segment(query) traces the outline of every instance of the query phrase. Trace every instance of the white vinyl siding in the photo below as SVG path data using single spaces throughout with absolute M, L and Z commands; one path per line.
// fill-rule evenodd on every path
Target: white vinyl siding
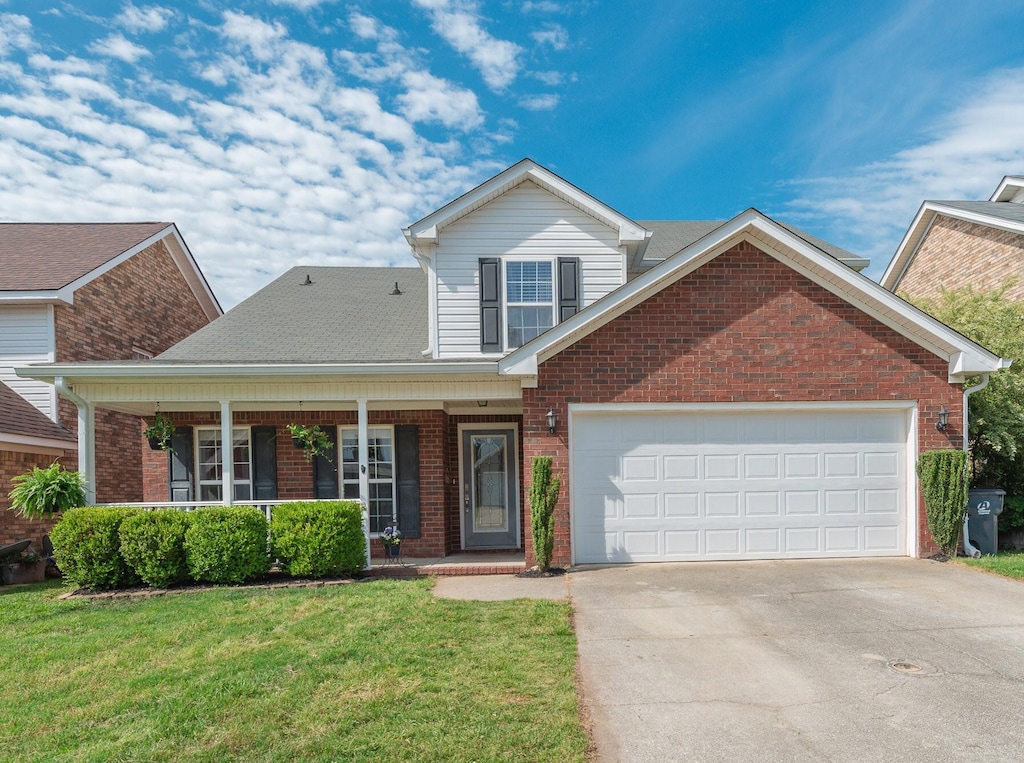
M 626 283 L 624 251 L 618 246 L 618 232 L 528 181 L 440 231 L 434 258 L 437 312 L 437 358 L 480 357 L 479 259 L 483 257 L 515 258 L 538 258 L 577 257 L 580 261 L 581 309 Z M 506 341 L 504 326 L 501 340 Z
M 576 563 L 844 557 L 907 555 L 907 418 L 905 410 L 863 409 L 842 410 L 659 412 L 590 412 L 574 415 L 572 430 L 573 543 Z
M 16 365 L 51 362 L 55 361 L 51 309 L 46 305 L 0 306 L 0 382 L 5 383 L 51 419 L 56 420 L 54 388 L 45 382 L 17 377 L 13 370 Z

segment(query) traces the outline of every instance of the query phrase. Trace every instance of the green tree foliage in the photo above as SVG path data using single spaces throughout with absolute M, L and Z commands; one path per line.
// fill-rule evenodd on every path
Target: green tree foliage
M 967 458 L 963 450 L 928 450 L 919 456 L 917 467 L 930 532 L 942 551 L 948 556 L 954 556 L 962 527 L 968 499 L 966 473 Z
M 537 456 L 532 460 L 532 478 L 529 499 L 535 560 L 540 569 L 546 571 L 550 568 L 554 539 L 554 509 L 557 503 L 560 487 L 560 478 L 552 473 L 552 458 L 547 456 Z
M 937 298 L 919 300 L 914 304 L 996 354 L 1016 360 L 1010 369 L 992 373 L 988 387 L 970 396 L 969 427 L 968 437 L 971 456 L 971 484 L 976 486 L 1001 487 L 1013 495 L 1024 495 L 1024 304 L 1005 297 L 1006 290 L 1012 283 L 1010 279 L 1000 289 L 981 291 L 969 287 L 956 290 L 943 290 Z M 975 378 L 967 381 L 968 386 L 978 383 L 981 379 Z

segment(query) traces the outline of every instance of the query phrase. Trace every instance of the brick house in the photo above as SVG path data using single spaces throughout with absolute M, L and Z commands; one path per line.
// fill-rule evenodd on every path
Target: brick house
M 17 377 L 14 367 L 37 362 L 128 361 L 155 356 L 223 313 L 174 224 L 156 222 L 113 224 L 0 224 L 0 544 L 29 536 L 37 543 L 53 522 L 29 522 L 6 510 L 13 477 L 35 466 L 47 466 L 56 458 L 71 469 L 78 467 L 78 409 L 68 400 L 59 398 L 53 382 Z M 142 459 L 139 418 L 110 410 L 88 411 L 96 438 L 94 467 L 82 463 L 91 476 L 90 492 L 101 502 L 142 500 Z
M 564 484 L 556 514 L 555 563 L 916 555 L 933 552 L 917 490 L 913 464 L 922 449 L 958 447 L 963 424 L 959 383 L 967 374 L 997 371 L 1005 362 L 859 274 L 867 261 L 750 209 L 727 221 L 634 221 L 530 160 L 525 159 L 403 230 L 419 268 L 294 268 L 217 320 L 149 362 L 137 364 L 61 364 L 22 371 L 35 378 L 63 377 L 80 399 L 100 408 L 144 416 L 167 411 L 177 428 L 172 454 L 145 453 L 145 500 L 220 502 L 347 496 L 367 504 L 373 534 L 397 522 L 412 556 L 442 555 L 464 550 L 521 549 L 532 559 L 527 496 L 532 456 L 551 455 Z M 284 429 L 288 423 L 319 424 L 334 442 L 332 456 L 307 463 Z M 950 412 L 948 428 L 935 428 L 941 408 Z
M 998 288 L 1010 277 L 1018 278 L 1005 293 L 1012 299 L 1024 302 L 1024 176 L 1005 176 L 988 201 L 925 201 L 910 226 L 881 280 L 883 287 L 914 299 L 937 296 L 942 288 L 955 289 L 970 285 L 982 290 Z

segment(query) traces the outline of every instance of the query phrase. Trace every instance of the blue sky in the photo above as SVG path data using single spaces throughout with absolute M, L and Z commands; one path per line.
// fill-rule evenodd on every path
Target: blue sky
M 752 206 L 874 260 L 869 274 L 878 278 L 923 198 L 987 198 L 1004 174 L 1024 174 L 1024 6 L 1018 2 L 731 2 L 552 0 L 390 0 L 366 3 L 339 0 L 183 1 L 150 4 L 102 0 L 0 0 L 0 220 L 167 220 L 176 222 L 226 308 L 294 264 L 412 264 L 401 228 L 527 155 L 634 219 L 724 219 Z

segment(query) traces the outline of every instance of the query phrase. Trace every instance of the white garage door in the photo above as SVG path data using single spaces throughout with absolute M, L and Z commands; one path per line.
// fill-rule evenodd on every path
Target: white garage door
M 709 411 L 708 412 L 574 411 L 571 435 L 574 551 L 576 563 L 879 556 L 907 554 L 906 499 L 907 467 L 906 410 L 803 410 Z

